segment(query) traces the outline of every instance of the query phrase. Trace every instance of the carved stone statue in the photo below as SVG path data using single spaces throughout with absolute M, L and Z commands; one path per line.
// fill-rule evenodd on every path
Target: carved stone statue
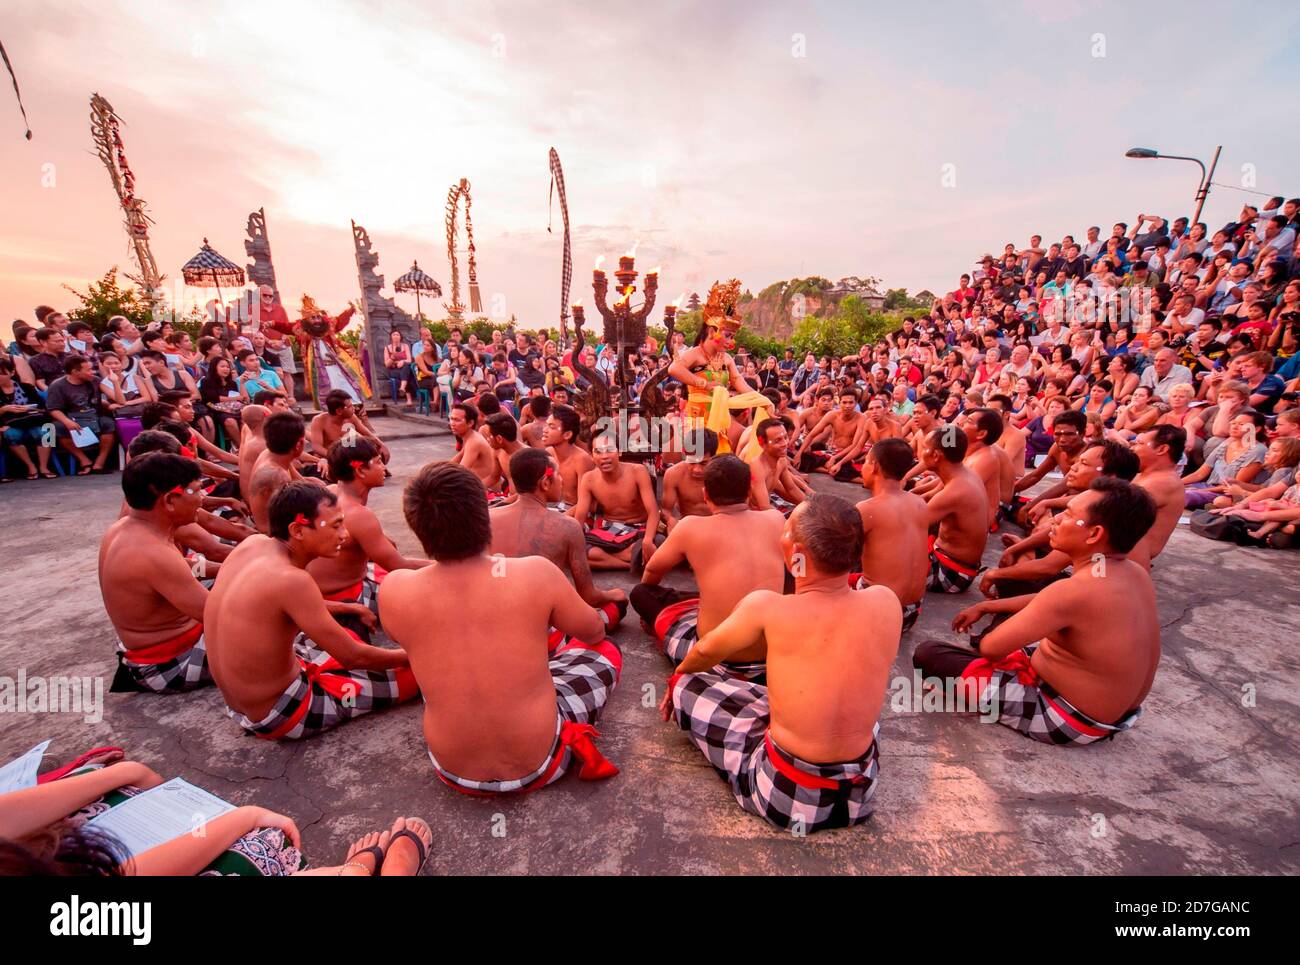
M 247 276 L 250 282 L 257 286 L 268 285 L 275 293 L 275 303 L 280 304 L 280 299 L 266 226 L 264 208 L 249 214 L 246 230 L 249 238 L 244 243 L 247 256 L 253 260 L 246 265 Z
M 368 356 L 372 369 L 369 374 L 373 382 L 378 373 L 376 369 L 382 359 L 382 347 L 388 344 L 391 330 L 396 329 L 402 333 L 403 341 L 410 343 L 419 335 L 418 321 L 396 305 L 393 299 L 383 296 L 384 276 L 377 273 L 379 255 L 372 250 L 370 238 L 365 228 L 351 221 L 359 281 L 362 294 L 361 302 L 366 325 Z

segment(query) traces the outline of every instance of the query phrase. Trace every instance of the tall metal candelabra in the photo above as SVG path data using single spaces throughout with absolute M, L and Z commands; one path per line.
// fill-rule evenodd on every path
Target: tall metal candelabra
M 618 270 L 614 272 L 617 283 L 615 302 L 609 304 L 609 279 L 598 263 L 593 272 L 593 291 L 597 308 L 603 319 L 603 342 L 616 349 L 619 392 L 616 406 L 600 374 L 583 362 L 585 312 L 580 304 L 572 306 L 575 334 L 573 366 L 591 386 L 583 401 L 582 410 L 590 426 L 600 419 L 616 416 L 620 425 L 627 427 L 629 412 L 652 417 L 662 417 L 668 410 L 658 387 L 666 376 L 666 368 L 657 372 L 643 386 L 639 404 L 630 403 L 630 387 L 633 377 L 627 363 L 628 349 L 644 344 L 647 331 L 647 319 L 654 306 L 658 283 L 658 269 L 652 270 L 645 275 L 644 302 L 634 309 L 631 301 L 638 275 L 633 254 L 620 257 Z M 676 308 L 670 305 L 666 308 L 664 320 L 671 337 Z

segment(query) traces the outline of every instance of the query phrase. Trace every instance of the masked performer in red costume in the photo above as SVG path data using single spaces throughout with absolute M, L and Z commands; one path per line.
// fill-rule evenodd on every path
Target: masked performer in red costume
M 336 337 L 347 325 L 355 310 L 351 305 L 336 318 L 326 315 L 309 296 L 303 295 L 300 319 L 293 330 L 303 354 L 306 382 L 317 408 L 321 408 L 321 401 L 332 389 L 340 389 L 348 393 L 355 404 L 360 405 L 373 394 L 360 365 Z

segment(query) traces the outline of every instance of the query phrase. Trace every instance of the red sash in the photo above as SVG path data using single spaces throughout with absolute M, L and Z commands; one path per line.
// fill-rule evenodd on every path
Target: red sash
M 594 743 L 594 738 L 601 736 L 592 724 L 564 721 L 560 727 L 559 744 L 554 755 L 543 771 L 529 783 L 509 793 L 523 794 L 529 793 L 547 785 L 553 777 L 564 757 L 566 747 L 580 763 L 579 778 L 588 781 L 607 779 L 619 774 L 619 768 L 603 756 Z M 449 779 L 438 769 L 438 777 L 448 786 L 467 795 L 485 797 L 496 796 L 497 792 L 465 787 Z
M 778 772 L 798 785 L 806 788 L 834 790 L 849 785 L 866 783 L 866 776 L 858 775 L 838 780 L 808 773 L 794 765 L 792 761 L 773 741 L 768 730 L 764 738 L 766 748 L 769 758 Z
M 683 615 L 699 608 L 700 604 L 699 598 L 691 598 L 665 607 L 656 618 L 654 626 L 654 634 L 659 640 L 663 641 L 670 626 Z
M 971 577 L 978 575 L 979 571 L 978 565 L 973 567 L 957 561 L 936 546 L 936 536 L 930 534 L 929 541 L 929 552 L 945 567 L 966 576 Z
M 962 679 L 975 681 L 980 693 L 986 687 L 994 671 L 1013 672 L 1021 685 L 1038 687 L 1043 701 L 1072 727 L 1081 733 L 1096 738 L 1106 737 L 1109 733 L 1080 718 L 1079 713 L 1054 692 L 1032 667 L 1031 656 L 1023 648 L 994 663 L 983 657 L 978 658 L 966 667 L 962 674 Z
M 128 663 L 139 665 L 159 665 L 177 658 L 193 648 L 203 634 L 203 624 L 197 623 L 173 639 L 138 648 L 127 648 L 121 656 Z

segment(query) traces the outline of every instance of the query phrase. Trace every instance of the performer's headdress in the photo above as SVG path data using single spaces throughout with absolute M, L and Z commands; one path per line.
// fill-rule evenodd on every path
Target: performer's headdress
M 713 326 L 734 334 L 742 327 L 743 323 L 739 313 L 739 305 L 741 293 L 741 282 L 734 278 L 725 283 L 715 282 L 710 290 L 707 302 L 702 310 L 702 321 L 705 326 Z
M 300 312 L 300 317 L 305 319 L 317 315 L 324 315 L 324 313 L 309 295 L 303 294 Z

